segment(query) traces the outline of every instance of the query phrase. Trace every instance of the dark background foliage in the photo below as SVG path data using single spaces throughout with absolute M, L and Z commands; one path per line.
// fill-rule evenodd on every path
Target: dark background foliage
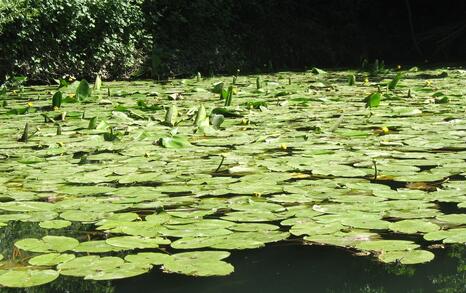
M 106 78 L 153 77 L 191 75 L 198 71 L 204 74 L 218 73 L 250 72 L 289 69 L 301 69 L 312 66 L 358 66 L 362 58 L 383 59 L 388 63 L 460 62 L 466 61 L 466 1 L 446 0 L 442 1 L 408 0 L 375 1 L 365 0 L 180 0 L 68 0 L 2 0 L 0 4 L 0 78 L 9 73 L 29 75 L 30 80 L 44 81 L 66 74 L 90 78 L 100 71 Z

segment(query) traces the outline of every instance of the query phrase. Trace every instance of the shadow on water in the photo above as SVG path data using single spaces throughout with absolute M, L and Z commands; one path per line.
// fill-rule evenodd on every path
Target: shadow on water
M 22 289 L 0 288 L 0 293 L 131 293 L 135 292 L 174 293 L 196 292 L 209 293 L 240 293 L 309 292 L 360 292 L 373 293 L 396 292 L 434 292 L 447 293 L 466 292 L 466 245 L 454 245 L 444 249 L 436 249 L 435 253 L 436 257 L 432 262 L 420 265 L 408 266 L 393 264 L 388 265 L 380 263 L 370 256 L 357 256 L 347 250 L 326 246 L 306 246 L 296 243 L 286 243 L 266 246 L 260 249 L 240 251 L 234 251 L 227 261 L 234 265 L 236 271 L 229 276 L 196 278 L 175 274 L 162 273 L 157 267 L 149 273 L 134 278 L 112 281 L 91 281 L 78 278 L 61 276 L 55 281 L 47 285 Z M 1 243 L 2 251 L 10 250 L 14 232 L 5 234 Z M 35 234 L 28 225 L 23 225 L 22 232 Z
M 275 245 L 260 249 L 246 251 L 234 252 L 229 260 L 235 267 L 235 271 L 232 275 L 225 277 L 196 278 L 173 274 L 164 274 L 157 271 L 139 277 L 114 282 L 115 288 L 115 293 L 138 292 L 165 292 L 169 293 L 188 292 L 221 293 L 252 292 L 258 293 L 263 292 L 414 292 L 466 292 L 466 273 L 465 260 L 466 252 L 464 246 L 457 246 L 436 252 L 436 259 L 430 263 L 416 266 L 388 265 L 376 262 L 369 257 L 355 256 L 346 250 L 323 246 Z

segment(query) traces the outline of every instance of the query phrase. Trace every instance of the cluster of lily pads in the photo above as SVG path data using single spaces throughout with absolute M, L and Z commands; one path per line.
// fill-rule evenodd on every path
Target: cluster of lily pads
M 355 71 L 326 71 L 317 68 L 303 73 L 282 72 L 270 75 L 182 79 L 161 83 L 146 81 L 102 83 L 99 77 L 92 86 L 86 81 L 58 80 L 58 86 L 36 86 L 5 90 L 0 97 L 0 225 L 5 229 L 17 222 L 33 223 L 48 236 L 17 239 L 13 248 L 4 249 L 0 269 L 0 286 L 27 287 L 48 283 L 63 275 L 95 280 L 108 280 L 137 276 L 159 266 L 166 272 L 198 276 L 227 275 L 235 270 L 226 260 L 232 250 L 259 248 L 269 243 L 292 242 L 343 247 L 360 254 L 372 254 L 385 263 L 417 264 L 434 259 L 432 250 L 445 244 L 466 242 L 466 168 L 465 71 L 460 69 L 386 71 L 375 76 Z

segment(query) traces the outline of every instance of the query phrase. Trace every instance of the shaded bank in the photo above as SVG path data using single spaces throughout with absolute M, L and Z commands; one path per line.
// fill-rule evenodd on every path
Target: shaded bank
M 411 0 L 379 1 L 358 0 L 342 1 L 335 0 L 325 1 L 274 0 L 270 1 L 197 0 L 193 1 L 175 0 L 144 0 L 132 1 L 108 0 L 96 2 L 90 0 L 54 1 L 23 0 L 19 1 L 5 1 L 0 6 L 0 78 L 11 72 L 27 75 L 33 80 L 49 80 L 65 74 L 91 78 L 100 71 L 108 78 L 176 76 L 193 74 L 199 71 L 204 74 L 217 73 L 234 73 L 240 68 L 243 73 L 287 69 L 301 69 L 317 65 L 329 67 L 359 65 L 362 58 L 383 59 L 388 63 L 409 62 L 461 62 L 466 60 L 466 2 L 447 0 L 442 2 Z

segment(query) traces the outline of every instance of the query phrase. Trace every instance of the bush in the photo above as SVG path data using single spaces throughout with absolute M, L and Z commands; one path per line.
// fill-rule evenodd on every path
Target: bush
M 118 78 L 127 77 L 141 65 L 146 54 L 144 50 L 151 47 L 151 37 L 144 33 L 144 19 L 140 7 L 142 1 L 106 0 L 3 0 L 0 5 L 0 78 L 9 73 L 27 75 L 30 80 L 47 80 L 67 74 L 72 74 L 84 78 L 91 78 L 100 71 L 105 78 Z

